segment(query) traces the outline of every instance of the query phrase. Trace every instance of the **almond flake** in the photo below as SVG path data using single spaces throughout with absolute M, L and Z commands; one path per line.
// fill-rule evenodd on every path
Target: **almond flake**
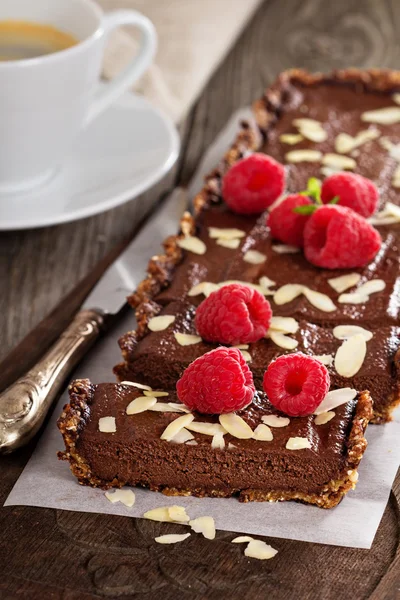
M 348 293 L 342 294 L 339 296 L 338 301 L 339 303 L 350 304 L 364 304 L 369 301 L 369 296 L 365 294 L 361 294 L 357 292 L 351 292 L 353 293 Z
M 215 527 L 214 519 L 210 516 L 203 516 L 189 521 L 189 526 L 190 524 L 192 530 L 196 533 L 201 533 L 206 539 L 213 540 L 216 534 Z
M 150 407 L 148 410 L 156 412 L 180 412 L 189 413 L 190 411 L 188 408 L 181 404 L 158 402 L 157 403 Z
M 260 540 L 256 540 L 252 539 L 244 551 L 245 556 L 261 560 L 267 560 L 272 558 L 276 555 L 278 551 L 271 546 Z
M 321 425 L 325 424 L 331 420 L 335 415 L 335 411 L 327 411 L 316 416 L 313 422 L 317 425 Z
M 400 104 L 400 93 L 396 93 L 392 95 L 392 97 L 393 101 L 397 104 Z
M 279 254 L 295 254 L 300 252 L 300 248 L 299 248 L 295 246 L 284 244 L 279 244 L 275 245 L 272 245 L 272 250 Z
M 116 489 L 113 491 L 105 491 L 105 497 L 112 503 L 120 502 L 128 507 L 132 507 L 135 502 L 135 495 L 133 491 L 129 489 Z
M 194 439 L 194 437 L 186 428 L 182 428 L 171 440 L 171 443 L 174 443 L 183 444 L 189 441 Z
M 310 289 L 304 286 L 303 293 L 309 302 L 315 307 L 320 310 L 324 312 L 331 312 L 336 310 L 336 306 L 328 296 L 319 292 Z
M 373 225 L 384 225 L 395 224 L 400 222 L 400 207 L 397 206 L 390 202 L 387 202 L 382 211 L 379 212 L 369 219 L 369 222 Z M 399 178 L 400 176 L 400 170 L 399 172 Z
M 288 426 L 290 422 L 290 419 L 286 417 L 282 417 L 275 415 L 270 414 L 272 415 L 267 415 L 262 417 L 261 420 L 267 425 L 271 427 L 279 428 Z
M 328 153 L 323 156 L 322 160 L 322 164 L 326 166 L 332 167 L 340 170 L 344 169 L 351 170 L 357 166 L 356 162 L 353 158 L 338 154 L 332 153 Z
M 365 358 L 367 349 L 365 338 L 363 334 L 357 334 L 346 339 L 336 352 L 335 361 L 335 368 L 338 374 L 346 378 L 353 377 L 361 368 Z
M 328 280 L 329 285 L 339 294 L 352 287 L 356 285 L 360 280 L 362 276 L 358 273 L 351 273 L 334 278 Z
M 228 450 L 236 449 L 236 446 L 234 444 L 230 443 L 228 443 Z
M 221 425 L 217 423 L 197 422 L 192 422 L 185 427 L 190 430 L 200 434 L 214 436 L 218 434 L 222 434 L 226 433 L 225 429 Z
M 150 319 L 148 323 L 148 327 L 151 331 L 155 332 L 164 330 L 175 321 L 175 316 L 169 315 L 159 315 L 161 316 L 156 316 Z
M 327 166 L 322 166 L 320 169 L 320 173 L 325 177 L 329 177 L 332 175 L 339 173 L 342 170 L 340 169 Z
M 218 290 L 218 285 L 210 282 L 200 282 L 200 283 L 192 287 L 188 292 L 188 296 L 192 297 L 198 295 L 203 294 L 207 296 L 214 291 Z
M 333 334 L 336 339 L 343 340 L 347 339 L 355 335 L 362 335 L 366 341 L 372 340 L 373 333 L 359 326 L 353 325 L 343 325 L 341 326 L 336 326 L 333 330 Z
M 249 346 L 249 344 L 239 344 L 231 347 L 236 348 L 240 350 L 248 350 Z
M 262 276 L 259 280 L 259 285 L 263 288 L 267 289 L 276 285 L 276 282 L 270 279 L 266 276 Z
M 239 536 L 230 541 L 232 542 L 230 543 L 242 543 L 251 542 L 254 538 L 250 537 L 252 536 L 247 536 L 245 535 L 243 536 Z
M 246 235 L 245 231 L 239 229 L 233 228 L 225 228 L 209 227 L 208 229 L 209 233 L 209 237 L 213 239 L 217 239 L 232 240 L 238 238 L 242 238 Z
M 250 354 L 247 350 L 240 350 L 242 354 L 245 361 L 246 362 L 251 362 L 252 360 L 252 358 Z
M 330 391 L 321 403 L 314 412 L 314 415 L 319 415 L 326 412 L 330 411 L 335 408 L 352 400 L 357 396 L 357 390 L 350 388 L 341 388 L 339 389 Z
M 374 293 L 377 293 L 384 290 L 386 286 L 385 280 L 379 279 L 373 279 L 375 280 L 370 280 L 361 285 L 357 290 L 357 293 L 364 295 L 370 295 Z
M 248 263 L 256 265 L 261 264 L 265 262 L 267 258 L 265 254 L 263 254 L 256 250 L 248 250 L 243 256 L 243 260 Z
M 350 152 L 369 141 L 376 139 L 380 136 L 380 132 L 376 129 L 369 129 L 360 131 L 357 135 L 353 137 L 348 134 L 344 133 L 340 133 L 336 138 L 335 143 L 335 151 L 341 154 L 346 154 Z
M 240 239 L 217 239 L 216 244 L 223 247 L 230 249 L 237 249 L 240 245 Z
M 224 436 L 223 438 L 224 433 L 218 433 L 214 435 L 212 439 L 211 446 L 214 449 L 224 449 L 225 445 Z
M 273 300 L 278 305 L 282 305 L 288 303 L 292 301 L 303 293 L 304 286 L 299 284 L 286 284 L 281 287 L 275 292 Z
M 201 342 L 202 338 L 201 337 L 197 335 L 178 333 L 174 333 L 174 336 L 179 345 L 184 346 L 193 345 Z
M 304 139 L 302 135 L 300 134 L 292 134 L 288 133 L 290 134 L 283 134 L 279 136 L 279 140 L 283 143 L 285 143 L 289 145 L 294 145 L 300 142 Z
M 300 134 L 309 140 L 317 143 L 325 141 L 328 137 L 326 132 L 323 128 L 320 122 L 313 119 L 305 118 L 302 118 L 293 120 L 293 125 L 299 129 Z
M 198 238 L 193 236 L 188 236 L 179 239 L 177 243 L 179 247 L 186 250 L 198 255 L 202 255 L 206 253 L 207 248 L 204 242 Z
M 161 397 L 165 397 L 169 395 L 169 393 L 164 391 L 157 391 L 149 390 L 151 391 L 146 390 L 142 393 L 146 396 L 151 396 L 156 398 Z
M 168 534 L 157 537 L 155 539 L 156 542 L 162 544 L 172 544 L 181 542 L 188 538 L 188 537 L 192 534 L 189 533 L 185 534 Z
M 173 520 L 170 515 L 169 512 L 169 507 L 160 507 L 150 510 L 145 513 L 144 513 L 143 517 L 147 519 L 159 522 L 173 522 Z
M 400 108 L 396 107 L 385 107 L 385 108 L 363 112 L 360 119 L 364 122 L 374 123 L 384 125 L 391 125 L 400 122 Z
M 229 413 L 227 414 L 223 414 L 219 416 L 219 420 L 222 427 L 231 435 L 239 439 L 249 439 L 253 437 L 253 432 L 250 426 L 239 416 L 234 413 Z
M 298 331 L 299 325 L 297 321 L 292 317 L 288 317 L 272 316 L 270 327 L 270 331 L 271 330 L 286 334 L 293 334 Z
M 309 438 L 299 437 L 290 437 L 286 444 L 286 449 L 292 450 L 311 449 L 311 445 L 309 440 L 307 439 Z
M 334 360 L 332 354 L 325 354 L 323 355 L 312 355 L 312 357 L 322 363 L 323 365 L 328 366 L 332 366 Z
M 185 507 L 174 505 L 167 508 L 168 512 L 168 513 L 173 522 L 184 523 L 186 523 L 190 521 L 190 517 L 187 515 Z
M 116 432 L 116 422 L 115 417 L 109 416 L 105 417 L 99 418 L 98 424 L 98 428 L 100 432 L 108 433 L 112 433 Z
M 280 332 L 269 330 L 267 337 L 275 344 L 280 347 L 284 349 L 291 350 L 295 349 L 298 345 L 298 341 Z
M 195 446 L 193 445 L 198 445 L 197 441 L 195 440 L 190 440 L 184 445 L 188 446 L 191 445 Z
M 185 405 L 181 403 L 179 403 L 169 402 L 168 405 L 176 411 L 181 412 L 190 413 L 190 409 Z
M 259 441 L 272 441 L 273 439 L 273 434 L 270 428 L 265 424 L 259 424 L 256 428 L 253 433 L 253 439 Z
M 156 398 L 152 396 L 140 396 L 135 399 L 131 401 L 128 405 L 126 409 L 126 414 L 130 415 L 137 414 L 147 411 L 150 407 L 154 406 L 157 402 Z
M 316 150 L 309 150 L 306 149 L 302 150 L 293 150 L 285 154 L 285 158 L 286 162 L 292 163 L 311 162 L 320 162 L 323 156 L 321 152 Z
M 190 424 L 194 420 L 194 415 L 190 414 L 186 414 L 179 417 L 170 423 L 166 428 L 162 434 L 161 437 L 162 440 L 170 441 L 180 430 Z
M 145 385 L 135 382 L 127 381 L 123 381 L 122 380 L 121 385 L 126 385 L 135 387 L 138 389 L 149 391 L 150 391 L 153 389 L 149 386 Z

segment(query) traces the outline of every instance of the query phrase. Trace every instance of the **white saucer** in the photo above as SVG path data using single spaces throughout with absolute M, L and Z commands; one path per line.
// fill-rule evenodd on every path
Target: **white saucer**
M 58 224 L 90 216 L 113 208 L 139 195 L 156 183 L 174 164 L 178 156 L 180 145 L 178 134 L 172 122 L 145 99 L 127 92 L 118 101 L 95 120 L 79 137 L 64 164 L 46 183 L 28 192 L 0 194 L 0 230 L 10 230 L 32 228 Z

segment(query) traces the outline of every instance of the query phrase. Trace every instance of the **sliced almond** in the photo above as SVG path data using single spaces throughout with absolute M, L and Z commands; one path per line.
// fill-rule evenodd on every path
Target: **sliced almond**
M 342 294 L 339 296 L 338 301 L 339 303 L 348 304 L 364 304 L 369 301 L 369 296 L 365 294 L 363 294 L 356 292 L 351 292 L 353 293 L 348 293 Z
M 264 288 L 267 289 L 276 285 L 276 282 L 272 280 L 266 276 L 262 276 L 259 280 L 259 285 Z
M 248 350 L 249 346 L 249 344 L 237 344 L 239 345 L 231 346 L 235 348 L 236 348 L 240 350 Z
M 328 411 L 320 414 L 315 417 L 314 422 L 317 425 L 321 425 L 325 424 L 335 417 L 335 412 L 333 411 Z
M 387 202 L 382 211 L 379 212 L 369 219 L 369 222 L 374 225 L 384 225 L 395 224 L 400 222 L 400 207 L 397 206 L 390 202 Z M 400 169 L 399 171 L 399 178 L 400 176 Z
M 272 342 L 281 348 L 289 350 L 295 349 L 298 345 L 298 341 L 282 333 L 277 331 L 269 330 L 267 336 Z
M 132 507 L 135 502 L 135 495 L 133 491 L 129 489 L 116 489 L 113 491 L 106 491 L 105 494 L 106 498 L 112 503 L 120 502 L 128 507 Z
M 266 415 L 261 418 L 262 422 L 271 427 L 280 428 L 288 426 L 290 422 L 290 419 L 286 417 L 282 417 L 275 415 Z
M 356 161 L 353 158 L 338 154 L 332 153 L 328 153 L 323 156 L 322 160 L 322 164 L 329 167 L 336 169 L 342 170 L 350 170 L 354 169 L 357 165 Z
M 286 444 L 286 448 L 290 450 L 312 449 L 311 448 L 311 444 L 308 438 L 300 437 L 290 437 Z
M 183 444 L 189 441 L 194 439 L 194 436 L 186 428 L 182 428 L 171 440 L 171 443 Z
M 115 433 L 116 431 L 116 422 L 115 417 L 109 416 L 105 417 L 99 418 L 98 424 L 98 428 L 100 432 L 109 433 Z
M 176 403 L 171 403 L 157 402 L 157 403 L 150 407 L 148 410 L 156 412 L 180 412 L 189 413 L 190 411 L 188 408 L 181 404 Z
M 351 273 L 334 278 L 328 280 L 329 285 L 339 294 L 352 287 L 356 285 L 360 280 L 362 276 L 358 273 Z
M 239 229 L 233 228 L 225 228 L 209 227 L 208 229 L 210 238 L 215 239 L 219 239 L 230 240 L 238 238 L 242 238 L 246 235 L 245 231 Z
M 263 264 L 267 259 L 266 255 L 256 250 L 248 250 L 243 256 L 243 260 L 248 263 L 256 265 L 261 264 Z
M 325 177 L 329 177 L 334 174 L 341 172 L 341 169 L 331 167 L 327 166 L 322 166 L 320 169 L 320 173 Z
M 348 134 L 344 133 L 340 133 L 336 138 L 335 143 L 335 151 L 341 154 L 345 154 L 350 152 L 369 141 L 376 139 L 380 136 L 380 132 L 376 129 L 368 129 L 360 131 L 356 136 L 353 137 Z
M 173 520 L 170 515 L 169 512 L 169 507 L 160 507 L 148 511 L 142 516 L 147 519 L 159 522 L 173 522 Z
M 277 331 L 286 334 L 293 334 L 297 332 L 299 327 L 299 323 L 292 317 L 288 317 L 272 316 L 270 327 L 270 330 Z
M 236 449 L 236 446 L 234 444 L 230 443 L 228 443 L 228 450 Z
M 185 534 L 166 534 L 155 538 L 155 541 L 160 544 L 172 544 L 181 542 L 188 538 L 188 537 L 192 534 L 189 533 Z
M 283 134 L 279 136 L 279 140 L 283 143 L 285 143 L 289 145 L 294 145 L 300 142 L 304 139 L 302 135 L 300 134 L 292 134 L 288 133 L 290 134 Z
M 337 373 L 343 377 L 349 378 L 354 376 L 361 368 L 365 358 L 367 349 L 365 338 L 363 334 L 357 334 L 346 339 L 336 352 L 335 361 L 334 363 Z
M 331 312 L 336 310 L 336 307 L 332 300 L 328 296 L 324 294 L 308 288 L 304 286 L 303 293 L 309 302 L 315 307 L 320 310 L 324 312 Z
M 321 152 L 317 150 L 311 150 L 306 149 L 302 150 L 293 150 L 285 154 L 285 161 L 291 163 L 311 162 L 315 163 L 316 162 L 320 162 L 323 156 Z
M 186 406 L 184 404 L 180 403 L 169 402 L 168 405 L 176 411 L 180 412 L 189 413 L 190 413 L 190 409 Z
M 332 354 L 325 354 L 323 355 L 313 355 L 312 357 L 322 363 L 323 365 L 328 366 L 332 366 L 334 359 Z
M 396 107 L 385 107 L 385 108 L 368 111 L 361 114 L 361 119 L 363 122 L 374 123 L 384 125 L 391 125 L 400 122 L 400 108 Z
M 185 507 L 174 505 L 172 506 L 168 507 L 168 513 L 171 518 L 173 522 L 183 523 L 187 523 L 190 521 L 190 517 L 187 515 Z
M 259 424 L 255 429 L 253 433 L 253 439 L 257 440 L 258 441 L 272 441 L 273 439 L 273 434 L 269 426 L 263 423 L 264 424 Z
M 201 342 L 202 340 L 201 336 L 191 334 L 175 333 L 174 332 L 174 336 L 179 345 L 184 346 L 193 345 Z
M 341 326 L 336 326 L 333 330 L 333 334 L 336 339 L 343 340 L 347 339 L 355 335 L 362 335 L 367 342 L 373 338 L 373 333 L 367 330 L 360 326 L 352 325 L 343 325 Z
M 155 332 L 162 331 L 168 328 L 168 326 L 172 324 L 175 320 L 175 316 L 169 315 L 159 315 L 161 316 L 156 316 L 150 319 L 148 323 L 148 327 L 151 331 Z
M 212 439 L 211 446 L 214 449 L 221 449 L 221 450 L 225 448 L 225 443 L 223 435 L 225 435 L 222 433 L 218 433 L 214 435 Z
M 226 433 L 225 429 L 221 425 L 217 423 L 197 422 L 192 422 L 185 427 L 190 430 L 200 434 L 214 436 L 218 434 L 222 434 Z
M 165 397 L 169 395 L 169 393 L 167 392 L 162 391 L 144 390 L 143 394 L 150 397 L 151 396 L 157 398 L 161 397 Z
M 251 362 L 252 360 L 252 358 L 250 354 L 247 350 L 240 350 L 245 361 L 247 362 Z
M 188 522 L 192 530 L 196 533 L 201 533 L 206 539 L 213 540 L 216 534 L 215 525 L 213 517 L 209 516 L 202 516 Z
M 137 414 L 141 413 L 146 411 L 157 403 L 156 397 L 150 396 L 140 396 L 135 399 L 129 403 L 126 409 L 126 414 L 130 415 Z
M 244 543 L 252 541 L 253 539 L 255 539 L 250 536 L 245 535 L 243 536 L 239 536 L 230 541 L 232 542 L 230 543 Z
M 135 382 L 127 381 L 123 381 L 122 380 L 121 385 L 126 385 L 134 387 L 138 389 L 149 391 L 150 391 L 153 389 L 149 386 L 145 385 Z
M 299 284 L 285 284 L 277 290 L 277 291 L 274 295 L 274 302 L 278 305 L 282 305 L 288 303 L 292 301 L 303 293 L 304 286 Z
M 261 560 L 265 560 L 272 559 L 276 555 L 278 551 L 271 546 L 260 540 L 256 540 L 252 539 L 244 551 L 245 556 Z
M 393 101 L 397 104 L 400 104 L 400 93 L 396 93 L 392 95 L 392 97 Z
M 398 188 L 400 187 L 400 164 L 395 170 L 392 177 L 392 182 L 391 182 L 393 187 Z
M 206 296 L 211 295 L 209 294 L 216 290 L 220 288 L 219 287 L 218 285 L 210 282 L 200 282 L 200 283 L 192 287 L 188 292 L 188 296 L 192 297 L 198 295 L 203 294 Z
M 218 239 L 216 242 L 217 245 L 230 249 L 237 249 L 240 245 L 241 242 L 240 239 Z
M 198 445 L 197 441 L 195 440 L 191 440 L 187 442 L 186 442 L 185 446 L 186 444 L 186 446 L 193 445 L 193 446 Z
M 354 399 L 357 395 L 357 390 L 350 388 L 341 388 L 339 389 L 330 391 L 321 403 L 314 412 L 314 415 L 318 415 L 332 410 L 343 404 L 344 404 Z
M 229 413 L 227 414 L 223 414 L 219 416 L 219 420 L 222 427 L 231 435 L 239 439 L 249 439 L 253 437 L 253 432 L 250 426 L 239 416 L 234 413 Z
M 284 244 L 275 244 L 277 245 L 272 245 L 272 250 L 279 254 L 295 254 L 300 252 L 300 248 L 299 248 L 295 246 Z
M 293 125 L 299 129 L 299 133 L 309 140 L 317 143 L 325 141 L 327 138 L 327 132 L 323 128 L 320 122 L 313 119 L 305 118 L 293 119 Z
M 363 295 L 370 295 L 374 293 L 377 293 L 384 290 L 386 286 L 385 280 L 380 279 L 373 279 L 375 280 L 370 280 L 361 285 L 357 290 L 357 293 Z
M 181 429 L 188 426 L 194 419 L 194 415 L 190 414 L 186 414 L 179 417 L 170 423 L 166 428 L 162 434 L 161 437 L 162 440 L 171 441 L 177 434 Z
M 198 238 L 193 236 L 188 236 L 179 239 L 177 243 L 179 247 L 186 250 L 198 255 L 202 255 L 206 253 L 207 248 L 204 242 Z

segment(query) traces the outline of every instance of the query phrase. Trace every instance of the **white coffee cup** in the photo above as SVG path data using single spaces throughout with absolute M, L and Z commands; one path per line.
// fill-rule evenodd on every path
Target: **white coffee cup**
M 86 126 L 137 80 L 150 64 L 156 50 L 156 35 L 153 25 L 146 17 L 135 11 L 121 10 L 105 14 L 93 0 L 0 0 L 0 20 L 24 20 L 53 26 L 72 35 L 79 40 L 78 44 L 61 51 L 29 59 L 0 62 L 0 193 L 27 190 L 46 181 L 62 163 L 79 131 Z M 127 24 L 134 25 L 141 31 L 142 39 L 138 54 L 127 68 L 113 80 L 100 88 L 99 81 L 105 44 L 108 34 L 116 27 Z

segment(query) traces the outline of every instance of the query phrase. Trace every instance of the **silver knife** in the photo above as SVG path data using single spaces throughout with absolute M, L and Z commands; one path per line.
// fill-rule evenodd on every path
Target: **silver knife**
M 78 363 L 92 346 L 99 336 L 118 314 L 126 303 L 126 296 L 134 291 L 145 276 L 149 259 L 165 237 L 176 232 L 179 219 L 187 206 L 187 193 L 181 188 L 177 188 L 170 195 L 156 214 L 142 229 L 126 249 L 106 271 L 86 299 L 81 309 L 60 337 L 38 363 L 0 395 L 0 453 L 11 452 L 27 443 L 40 428 L 51 405 L 63 387 L 67 378 Z

